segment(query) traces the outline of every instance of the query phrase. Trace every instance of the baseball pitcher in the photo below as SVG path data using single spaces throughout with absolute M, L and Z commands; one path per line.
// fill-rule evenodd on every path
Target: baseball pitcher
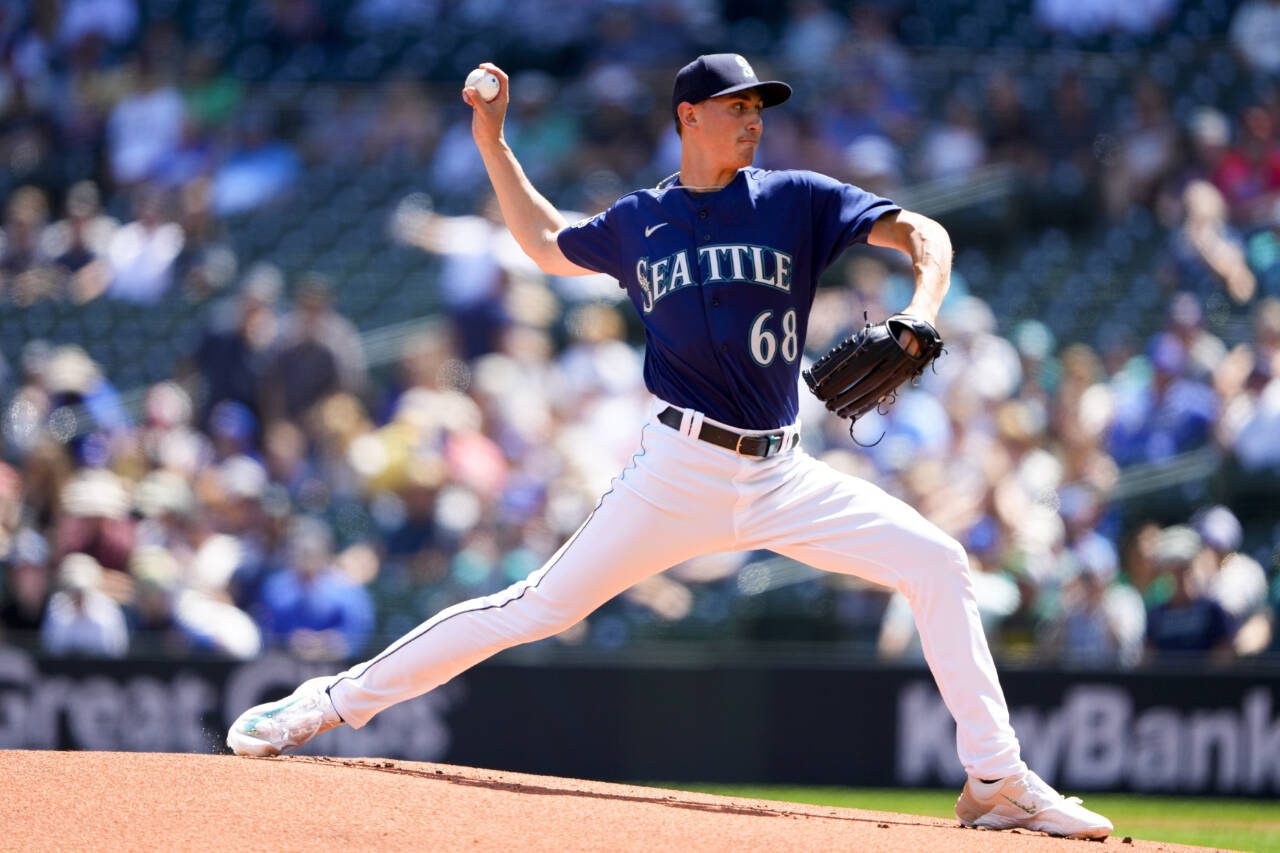
M 481 65 L 499 81 L 490 101 L 472 84 L 461 95 L 473 109 L 473 133 L 509 228 L 525 252 L 547 273 L 564 276 L 606 272 L 624 287 L 646 330 L 645 379 L 653 398 L 648 421 L 637 428 L 635 454 L 580 528 L 540 569 L 502 592 L 456 605 L 433 616 L 373 658 L 336 675 L 307 681 L 288 697 L 247 710 L 230 729 L 227 744 L 238 754 L 275 755 L 340 724 L 361 728 L 382 709 L 427 692 L 503 649 L 557 634 L 636 582 L 707 552 L 767 549 L 828 571 L 855 575 L 902 592 L 910 602 L 926 659 L 957 726 L 957 752 L 970 778 L 955 807 L 962 824 L 993 829 L 1025 828 L 1068 837 L 1105 838 L 1113 828 L 1108 820 L 1053 790 L 1024 764 L 981 624 L 964 548 L 912 508 L 869 482 L 836 472 L 801 449 L 797 422 L 800 362 L 819 275 L 853 243 L 890 247 L 909 255 L 915 274 L 915 294 L 900 314 L 864 329 L 818 361 L 804 379 L 830 409 L 849 419 L 891 402 L 896 389 L 939 354 L 942 343 L 933 325 L 948 286 L 952 252 L 948 235 L 938 223 L 852 185 L 809 171 L 765 171 L 751 166 L 761 140 L 764 110 L 787 101 L 792 89 L 781 81 L 761 81 L 742 55 L 699 56 L 675 76 L 670 110 L 682 143 L 680 170 L 654 187 L 630 193 L 594 217 L 570 224 L 531 184 L 503 137 L 509 78 L 494 64 Z

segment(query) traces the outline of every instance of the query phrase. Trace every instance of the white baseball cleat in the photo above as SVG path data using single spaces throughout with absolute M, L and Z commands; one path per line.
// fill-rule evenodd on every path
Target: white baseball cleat
M 955 809 L 961 824 L 967 827 L 997 830 L 1020 828 L 1043 832 L 1054 836 L 1081 839 L 1104 839 L 1113 831 L 1113 825 L 1108 819 L 1084 807 L 1078 797 L 1064 797 L 1046 783 L 1035 773 L 1028 770 L 990 785 L 970 779 L 958 799 Z
M 229 729 L 226 740 L 227 745 L 235 754 L 261 757 L 277 755 L 286 750 L 298 748 L 319 734 L 343 723 L 325 689 L 332 679 L 328 677 L 318 677 L 304 682 L 291 694 L 283 699 L 254 706 L 243 713 Z

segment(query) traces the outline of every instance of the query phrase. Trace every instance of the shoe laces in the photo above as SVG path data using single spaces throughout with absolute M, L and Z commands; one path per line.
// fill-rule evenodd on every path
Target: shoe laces
M 256 724 L 257 729 L 286 740 L 293 740 L 299 736 L 307 737 L 324 724 L 324 714 L 317 697 L 312 694 L 299 698 L 274 712 L 265 715 Z
M 1065 798 L 1057 791 L 1032 771 L 1026 771 L 1020 780 L 1027 791 L 1035 796 L 1044 800 L 1046 805 L 1061 803 Z M 1071 798 L 1078 802 L 1083 802 L 1076 798 Z
M 1023 780 L 1027 790 L 1044 799 L 1045 803 L 1042 808 L 1069 804 L 1083 807 L 1083 799 L 1077 796 L 1065 797 L 1033 772 L 1029 770 Z

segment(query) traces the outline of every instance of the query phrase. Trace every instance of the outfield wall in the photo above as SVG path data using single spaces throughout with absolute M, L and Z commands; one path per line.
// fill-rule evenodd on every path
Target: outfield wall
M 964 778 L 954 753 L 954 728 L 926 669 L 768 661 L 609 662 L 536 662 L 504 656 L 415 701 L 388 710 L 359 733 L 343 727 L 324 736 L 306 752 L 399 758 L 598 779 L 891 786 L 955 786 Z M 1002 678 L 1027 760 L 1048 780 L 1064 789 L 1167 792 L 1264 797 L 1280 795 L 1280 678 L 1276 674 L 1164 672 L 1072 673 L 1005 668 Z M 226 725 L 245 707 L 287 691 L 304 678 L 333 669 L 273 656 L 250 662 L 44 659 L 0 646 L 0 748 L 219 752 Z

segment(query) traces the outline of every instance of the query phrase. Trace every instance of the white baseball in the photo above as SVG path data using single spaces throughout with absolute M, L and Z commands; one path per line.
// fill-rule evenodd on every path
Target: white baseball
M 469 73 L 465 82 L 465 86 L 475 87 L 481 98 L 486 101 L 491 101 L 498 96 L 500 87 L 499 82 L 495 75 L 481 68 L 476 68 Z

